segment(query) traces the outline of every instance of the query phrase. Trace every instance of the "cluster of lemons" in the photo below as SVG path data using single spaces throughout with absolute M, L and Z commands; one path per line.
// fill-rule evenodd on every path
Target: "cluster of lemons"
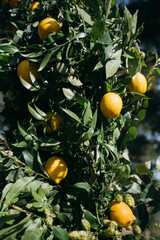
M 117 117 L 120 113 L 122 109 L 123 103 L 121 98 L 118 94 L 113 92 L 110 92 L 105 94 L 102 98 L 100 102 L 100 109 L 102 114 L 105 118 L 112 119 Z M 30 62 L 27 58 L 19 63 L 17 68 L 18 78 L 25 80 L 28 84 L 32 85 L 31 77 L 30 76 L 30 71 L 37 81 L 39 77 L 38 72 L 38 67 L 36 63 Z M 40 22 L 38 26 L 38 35 L 43 42 L 47 37 L 49 33 L 55 34 L 60 31 L 60 24 L 53 18 L 47 17 Z M 57 164 L 62 164 L 63 167 L 65 162 L 60 158 L 56 160 L 58 158 L 54 156 L 53 158 L 49 159 L 47 163 L 45 168 L 49 176 L 53 180 L 58 184 L 67 174 L 66 167 L 67 169 L 66 163 L 64 168 L 62 168 L 61 172 L 61 178 L 57 177 L 55 173 L 60 171 Z M 141 94 L 145 94 L 147 87 L 147 81 L 144 75 L 139 72 L 134 76 L 133 76 L 128 86 L 128 90 L 131 92 L 136 92 Z M 62 118 L 59 114 L 51 113 L 47 113 L 47 120 L 50 121 L 50 126 L 48 126 L 46 132 L 50 134 L 59 130 L 60 126 L 63 122 Z M 28 7 L 33 11 L 39 6 L 40 2 L 34 2 Z M 62 174 L 63 170 L 65 174 Z M 55 170 L 56 167 L 56 172 Z
M 112 119 L 118 117 L 122 109 L 123 105 L 122 99 L 118 94 L 113 92 L 110 92 L 105 94 L 102 98 L 100 102 L 100 109 L 102 114 L 105 118 Z M 128 205 L 122 201 L 114 200 L 112 203 L 110 216 L 113 221 L 117 222 L 120 227 L 126 227 L 131 225 L 134 217 L 132 211 Z M 65 162 L 61 157 L 57 156 L 53 156 L 48 159 L 45 165 L 45 170 L 51 180 L 58 184 L 67 176 L 68 170 L 67 164 Z M 35 63 L 31 62 L 27 59 L 20 62 L 17 68 L 17 73 L 19 78 L 22 79 L 32 86 L 31 76 L 30 78 L 30 71 L 36 80 L 39 78 L 38 73 L 38 67 Z M 38 35 L 43 42 L 47 37 L 49 33 L 55 34 L 60 31 L 60 24 L 53 18 L 47 17 L 40 22 L 38 26 Z M 138 72 L 135 76 L 132 77 L 130 83 L 129 81 L 128 90 L 131 92 L 136 92 L 144 95 L 147 90 L 147 81 L 145 77 L 142 73 Z M 50 126 L 47 126 L 47 131 L 46 129 L 47 134 L 58 131 L 63 121 L 62 117 L 58 114 L 51 112 L 47 113 L 46 121 L 50 121 Z M 39 6 L 40 2 L 34 2 L 28 7 L 31 11 L 35 10 Z M 3 0 L 3 3 L 9 3 L 12 8 L 16 7 L 17 1 L 12 0 L 8 1 Z

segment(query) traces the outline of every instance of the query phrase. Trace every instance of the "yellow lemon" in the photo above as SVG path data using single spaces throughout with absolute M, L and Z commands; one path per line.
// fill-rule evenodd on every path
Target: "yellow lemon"
M 123 104 L 122 101 L 121 97 L 118 94 L 111 92 L 107 93 L 102 97 L 100 104 L 100 109 L 102 113 L 103 116 L 110 119 L 115 118 L 120 114 L 122 107 Z
M 120 227 L 126 227 L 131 225 L 133 221 L 134 216 L 132 211 L 129 206 L 126 203 L 122 202 L 118 202 L 114 201 L 113 200 L 112 205 L 110 209 L 111 210 L 110 214 L 111 220 L 115 221 Z
M 39 23 L 38 28 L 38 33 L 41 40 L 45 40 L 47 37 L 49 33 L 51 33 L 55 34 L 60 31 L 60 26 L 58 22 L 53 18 L 48 17 L 44 19 Z
M 56 156 L 52 156 L 52 157 L 48 159 L 45 165 L 45 170 L 48 174 L 51 179 L 57 184 L 58 184 L 66 177 L 68 172 L 68 168 L 65 162 L 62 158 Z
M 50 121 L 50 126 L 47 126 L 46 133 L 48 134 L 52 134 L 53 132 L 57 132 L 60 128 L 63 122 L 63 118 L 59 114 L 51 112 L 48 112 L 47 115 L 47 121 Z
M 147 81 L 145 77 L 142 73 L 138 72 L 138 73 L 134 75 L 128 85 L 128 88 L 130 92 L 136 92 L 141 94 L 145 94 L 145 93 L 147 90 Z
M 37 81 L 38 77 L 39 79 L 38 72 L 38 68 L 36 63 L 30 62 L 28 61 L 30 60 L 22 60 L 24 61 L 20 62 L 17 68 L 17 71 L 19 79 L 20 79 L 21 76 L 22 78 L 22 79 L 26 81 L 27 83 L 32 84 L 30 76 L 30 70 L 31 72 Z
M 37 1 L 32 3 L 29 5 L 29 10 L 33 11 L 39 6 L 40 2 Z

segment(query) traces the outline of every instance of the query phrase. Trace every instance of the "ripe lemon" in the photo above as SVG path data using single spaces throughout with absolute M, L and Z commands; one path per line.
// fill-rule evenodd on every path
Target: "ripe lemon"
M 110 215 L 111 219 L 112 220 L 117 222 L 120 227 L 126 227 L 131 225 L 133 221 L 134 216 L 132 211 L 129 206 L 125 203 L 123 202 L 119 202 L 113 201 L 112 204 L 113 204 L 110 209 L 111 211 Z
M 112 92 L 108 92 L 110 93 L 106 93 L 102 98 L 100 104 L 100 108 L 103 116 L 110 119 L 115 118 L 120 114 L 122 107 L 123 104 L 122 101 L 121 97 L 117 94 Z
M 40 2 L 37 1 L 32 3 L 29 5 L 29 10 L 32 11 L 33 11 L 39 6 Z
M 18 7 L 20 2 L 22 1 L 20 0 L 9 0 L 10 7 L 13 9 L 13 8 L 17 8 Z
M 141 94 L 145 94 L 145 93 L 147 90 L 147 81 L 144 75 L 139 72 L 138 73 L 134 75 L 128 85 L 128 88 L 130 92 L 136 92 Z
M 36 63 L 30 62 L 28 61 L 30 60 L 22 60 L 24 61 L 20 62 L 17 68 L 17 71 L 19 79 L 20 79 L 20 75 L 22 78 L 22 79 L 26 81 L 27 83 L 32 84 L 30 76 L 30 70 L 31 72 L 35 78 L 37 80 L 39 76 L 38 75 L 38 68 Z
M 59 114 L 51 112 L 48 112 L 47 115 L 47 120 L 50 121 L 50 126 L 47 126 L 46 133 L 48 134 L 52 134 L 50 133 L 56 132 L 60 129 L 61 125 L 63 122 L 63 118 Z
M 45 40 L 47 37 L 49 33 L 51 33 L 55 34 L 60 31 L 60 26 L 58 22 L 53 18 L 48 17 L 44 19 L 43 19 L 38 26 L 38 33 L 41 40 Z
M 52 156 L 52 157 L 48 159 L 45 165 L 45 170 L 48 174 L 51 179 L 57 184 L 58 184 L 66 177 L 68 172 L 68 168 L 65 162 L 62 158 L 56 156 Z

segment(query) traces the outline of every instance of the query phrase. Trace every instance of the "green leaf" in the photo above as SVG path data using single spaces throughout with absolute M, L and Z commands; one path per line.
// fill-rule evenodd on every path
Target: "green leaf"
M 52 228 L 54 235 L 55 239 L 58 240 L 63 240 L 61 239 L 65 240 L 69 240 L 68 233 L 65 229 L 55 226 L 52 227 Z
M 42 238 L 42 236 L 44 232 L 44 228 L 42 226 L 42 222 L 40 218 L 36 218 L 38 219 L 35 219 L 25 231 L 21 239 L 22 240 L 41 240 Z
M 126 6 L 125 5 L 124 12 L 124 18 L 125 20 L 128 24 L 128 28 L 131 34 L 131 35 L 135 34 L 137 25 L 137 21 L 138 9 L 136 12 L 133 16 L 132 18 L 132 16 Z
M 84 10 L 81 8 L 77 6 L 76 5 L 78 12 L 78 13 L 81 17 L 83 20 L 84 21 L 90 25 L 92 26 L 93 25 L 93 21 L 91 20 L 91 16 Z
M 137 194 L 141 193 L 141 189 L 140 185 L 134 182 L 131 186 L 127 192 L 131 194 Z
M 43 150 L 49 150 L 49 151 L 53 149 L 55 147 L 59 145 L 60 145 L 61 142 L 55 139 L 51 138 L 39 138 L 40 141 L 39 142 L 40 146 L 39 147 Z
M 27 143 L 24 141 L 19 142 L 14 144 L 11 144 L 15 147 L 19 148 L 23 148 L 27 147 Z
M 45 118 L 46 116 L 47 118 L 47 114 L 40 109 L 34 104 L 35 108 L 39 115 L 40 115 Z
M 0 229 L 2 229 L 2 226 L 6 224 L 6 222 L 14 220 L 20 215 L 20 212 L 16 210 L 12 209 L 11 209 L 6 212 L 0 212 Z
M 89 211 L 84 209 L 83 211 L 84 215 L 83 213 L 84 216 L 83 217 L 90 222 L 91 226 L 93 229 L 97 229 L 99 226 L 97 218 Z
M 113 76 L 117 71 L 120 66 L 121 62 L 121 60 L 111 60 L 107 62 L 105 66 L 106 74 L 106 79 Z
M 73 91 L 71 89 L 67 88 L 62 88 L 63 93 L 65 97 L 71 100 L 72 98 L 73 100 L 74 95 Z
M 0 239 L 7 240 L 16 239 L 16 237 L 18 234 L 19 233 L 23 231 L 23 229 L 27 228 L 31 223 L 30 218 L 30 216 L 28 216 L 23 219 L 23 220 L 16 224 L 6 228 L 1 229 L 0 232 Z
M 137 115 L 137 117 L 139 120 L 143 120 L 145 118 L 146 114 L 146 110 L 144 109 L 143 109 L 139 111 Z
M 41 203 L 43 199 L 40 195 L 36 193 L 37 192 L 31 189 L 32 196 L 33 196 L 36 201 Z
M 105 53 L 104 51 L 105 55 L 105 61 L 112 56 L 113 52 L 113 46 L 111 45 L 107 45 L 109 46 L 105 47 Z
M 151 167 L 151 161 L 146 161 L 148 162 L 141 163 L 136 166 L 136 173 L 144 175 L 148 173 L 150 171 Z
M 73 112 L 68 109 L 66 109 L 62 108 L 62 110 L 72 118 L 78 122 L 81 123 L 81 121 L 79 117 Z
M 24 127 L 18 122 L 18 128 L 20 132 L 25 139 L 26 140 L 33 140 L 32 136 L 29 134 L 28 133 Z
M 131 173 L 131 169 L 129 165 L 127 163 L 126 165 L 122 165 L 118 168 L 118 172 L 121 178 L 122 176 L 122 178 L 125 177 L 129 177 L 130 173 Z
M 85 103 L 87 103 L 87 100 L 82 97 L 82 96 L 77 93 L 76 92 L 75 97 L 76 99 L 80 105 L 84 106 Z
M 130 75 L 133 76 L 138 72 L 140 71 L 140 58 L 137 57 L 135 53 L 131 52 L 129 52 L 130 56 L 134 57 L 132 58 L 127 58 L 126 61 L 126 65 L 128 69 Z
M 78 140 L 78 144 L 80 144 L 86 141 L 90 140 L 94 133 L 94 129 L 90 128 L 89 130 L 81 135 Z
M 132 138 L 130 139 L 135 139 L 137 136 L 137 131 L 136 127 L 132 126 L 133 127 L 130 127 L 128 132 L 129 136 L 130 137 Z
M 103 36 L 104 32 L 105 23 L 104 19 L 102 19 L 99 17 L 94 23 L 92 27 L 91 36 L 94 43 L 99 40 L 100 37 Z M 107 38 L 106 40 L 108 40 Z
M 84 127 L 85 126 L 89 123 L 91 118 L 92 118 L 92 111 L 90 106 L 90 102 L 89 101 L 86 108 L 83 118 Z
M 46 119 L 43 117 L 36 111 L 28 104 L 28 108 L 32 116 L 36 118 L 38 120 L 42 120 Z
M 56 214 L 58 219 L 62 222 L 64 226 L 66 226 L 70 225 L 70 220 L 68 216 L 64 213 L 61 213 L 57 212 Z
M 45 67 L 49 61 L 52 55 L 52 52 L 50 52 L 46 54 L 42 61 L 38 70 L 38 71 L 42 71 Z
M 23 86 L 27 89 L 31 91 L 37 91 L 41 88 L 40 87 L 37 82 L 36 80 L 35 82 L 35 78 L 31 73 L 30 71 L 31 82 L 32 80 L 34 84 L 32 85 L 26 81 L 20 76 L 20 80 Z M 34 85 L 35 83 L 35 87 Z
M 145 100 L 143 103 L 143 107 L 146 108 L 148 107 L 148 100 Z
M 30 151 L 26 150 L 22 151 L 23 156 L 26 164 L 32 169 L 33 169 L 33 165 L 34 166 L 37 155 L 36 151 L 34 149 L 30 149 Z
M 96 110 L 93 116 L 91 123 L 91 128 L 94 129 L 96 128 L 97 120 L 97 115 L 98 111 Z
M 105 0 L 105 19 L 107 19 L 110 12 L 112 0 Z
M 110 34 L 108 30 L 105 30 L 102 35 L 100 35 L 97 42 L 102 44 L 107 45 L 111 43 L 111 39 Z
M 74 184 L 72 187 L 78 190 L 84 190 L 88 192 L 89 192 L 91 187 L 90 186 L 87 182 L 81 182 Z
M 1 44 L 0 47 L 0 52 L 4 52 L 8 53 L 13 54 L 17 52 L 19 52 L 19 50 L 16 46 L 8 44 Z
M 103 67 L 103 65 L 101 61 L 99 61 L 94 68 L 93 71 L 97 70 Z
M 28 184 L 34 180 L 34 177 L 23 177 L 25 178 L 18 179 L 11 187 L 11 188 L 6 195 L 5 200 L 3 200 L 7 203 L 8 203 L 12 204 L 15 203 L 18 199 L 19 194 L 23 193 L 25 192 L 25 188 Z M 2 212 L 3 211 L 7 208 L 8 208 L 8 205 L 6 204 L 4 204 L 2 208 Z
M 14 183 L 8 183 L 3 189 L 2 193 L 1 200 L 2 201 L 4 201 L 5 198 L 7 194 L 10 190 L 13 184 Z M 0 208 L 2 206 L 2 202 L 1 202 L 0 203 Z

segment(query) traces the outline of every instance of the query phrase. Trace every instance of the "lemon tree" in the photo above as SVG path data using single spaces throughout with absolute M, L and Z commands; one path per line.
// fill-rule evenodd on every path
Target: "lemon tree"
M 1 1 L 5 23 L 1 23 L 0 66 L 0 90 L 4 95 L 4 108 L 1 114 L 4 118 L 3 127 L 8 130 L 0 133 L 1 142 L 0 163 L 1 179 L 0 220 L 0 239 L 37 239 L 54 240 L 125 239 L 135 240 L 138 234 L 139 239 L 148 239 L 142 232 L 148 225 L 148 214 L 146 203 L 151 205 L 156 190 L 153 191 L 151 166 L 150 162 L 138 165 L 134 168 L 129 156 L 128 146 L 137 137 L 136 121 L 145 119 L 149 98 L 147 94 L 155 77 L 155 72 L 159 73 L 159 60 L 157 54 L 152 54 L 152 59 L 148 53 L 145 58 L 140 49 L 138 35 L 142 32 L 143 26 L 137 29 L 137 20 L 138 10 L 133 16 L 126 7 L 121 14 L 117 3 L 113 0 L 86 0 L 82 1 L 74 0 L 46 0 L 35 3 L 29 0 L 25 1 Z M 145 182 L 144 174 L 147 178 Z

